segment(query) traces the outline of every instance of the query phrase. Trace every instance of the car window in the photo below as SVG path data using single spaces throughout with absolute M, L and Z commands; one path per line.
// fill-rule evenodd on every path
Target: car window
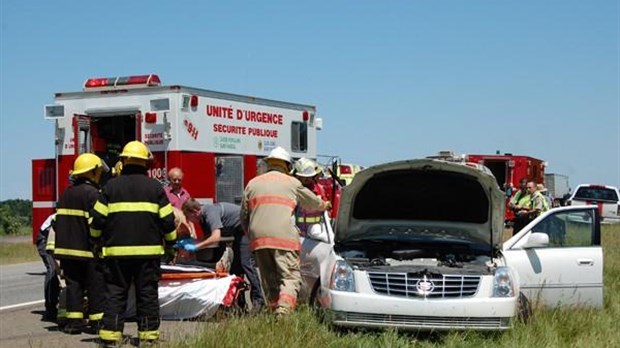
M 581 210 L 579 211 L 563 211 L 551 214 L 534 226 L 532 232 L 546 233 L 549 237 L 549 247 L 582 247 L 596 245 L 600 245 L 599 237 L 595 228 L 594 210 Z
M 610 188 L 603 187 L 589 186 L 585 186 L 579 188 L 576 192 L 574 198 L 576 199 L 593 200 L 614 202 L 618 202 L 618 197 L 616 191 Z

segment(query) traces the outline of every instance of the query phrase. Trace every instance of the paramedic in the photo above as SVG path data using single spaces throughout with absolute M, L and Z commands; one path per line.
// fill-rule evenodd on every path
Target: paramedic
M 59 259 L 61 267 L 64 273 L 67 289 L 66 298 L 66 314 L 67 322 L 63 330 L 67 334 L 80 334 L 84 329 L 84 312 L 83 299 L 86 292 L 88 299 L 88 315 L 90 330 L 97 331 L 103 315 L 105 299 L 103 290 L 104 285 L 102 265 L 96 259 L 101 255 L 95 255 L 92 250 L 89 235 L 90 211 L 93 207 L 99 194 L 99 182 L 103 173 L 109 170 L 104 161 L 94 154 L 85 153 L 78 156 L 73 165 L 73 169 L 70 174 L 73 179 L 73 184 L 64 191 L 57 205 L 55 220 L 53 226 L 55 233 L 55 245 L 54 252 L 55 258 Z
M 310 159 L 305 158 L 301 158 L 294 164 L 294 175 L 302 184 L 313 192 L 323 200 L 327 201 L 325 190 L 317 181 L 318 177 L 322 172 L 317 163 Z M 296 219 L 296 223 L 302 237 L 316 237 L 317 234 L 320 234 L 321 228 L 321 224 L 323 221 L 323 211 L 317 210 L 309 210 L 298 206 L 295 213 Z
M 106 267 L 107 303 L 99 336 L 103 344 L 115 345 L 120 343 L 123 335 L 127 297 L 131 286 L 135 286 L 136 306 L 136 317 L 138 325 L 138 338 L 141 343 L 158 341 L 159 337 L 159 328 L 160 324 L 158 294 L 158 284 L 161 272 L 160 261 L 162 255 L 173 253 L 172 247 L 176 240 L 173 209 L 161 185 L 158 181 L 147 176 L 147 169 L 152 156 L 146 145 L 138 141 L 131 141 L 125 145 L 120 156 L 123 162 L 123 168 L 120 176 L 112 179 L 104 186 L 93 210 L 93 219 L 90 233 L 101 247 Z
M 56 322 L 58 311 L 57 307 L 59 302 L 60 286 L 57 271 L 57 266 L 56 261 L 53 257 L 53 249 L 49 249 L 47 248 L 49 234 L 56 214 L 51 214 L 40 227 L 36 240 L 37 250 L 46 268 L 44 288 L 45 312 L 42 319 L 44 321 Z
M 307 209 L 320 210 L 325 210 L 328 205 L 311 191 L 303 186 L 300 181 L 290 175 L 291 158 L 289 153 L 281 147 L 275 147 L 265 159 L 268 165 L 268 172 L 252 179 L 245 188 L 241 208 L 241 223 L 250 241 L 250 249 L 254 254 L 259 269 L 260 277 L 267 304 L 278 315 L 287 314 L 295 308 L 298 294 L 301 284 L 300 261 L 300 244 L 299 233 L 293 219 L 294 212 L 298 204 Z
M 231 273 L 241 277 L 245 274 L 251 286 L 250 293 L 252 304 L 252 310 L 256 311 L 261 308 L 264 304 L 261 291 L 260 282 L 254 265 L 255 261 L 250 252 L 248 238 L 244 234 L 240 222 L 240 207 L 234 204 L 223 202 L 214 204 L 202 205 L 192 197 L 183 206 L 183 211 L 188 221 L 199 224 L 208 236 L 206 239 L 196 244 L 184 244 L 184 250 L 192 252 L 213 245 L 219 244 L 222 237 L 234 237 L 233 246 L 233 250 L 234 256 L 231 267 Z M 241 299 L 240 303 L 243 307 L 244 301 Z
M 183 171 L 179 167 L 175 167 L 170 169 L 168 173 L 168 179 L 170 182 L 165 188 L 166 194 L 172 206 L 176 208 L 181 210 L 184 203 L 191 197 L 189 193 L 186 189 L 182 187 L 182 182 L 184 175 Z
M 509 207 L 515 214 L 514 222 L 513 227 L 513 235 L 520 231 L 530 220 L 528 214 L 527 214 L 531 199 L 530 195 L 527 189 L 527 179 L 523 177 L 520 181 L 520 187 L 518 191 L 513 196 L 509 203 Z

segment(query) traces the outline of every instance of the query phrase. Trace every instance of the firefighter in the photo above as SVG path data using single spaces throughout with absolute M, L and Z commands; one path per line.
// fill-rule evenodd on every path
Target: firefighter
M 327 201 L 325 190 L 322 185 L 319 184 L 317 180 L 322 171 L 316 162 L 310 159 L 305 158 L 301 158 L 294 164 L 294 174 L 302 184 L 313 192 L 323 200 Z M 296 222 L 302 237 L 307 237 L 320 238 L 322 229 L 321 225 L 324 221 L 323 216 L 323 212 L 319 210 L 309 210 L 301 207 L 297 207 L 295 215 L 296 215 Z
M 101 247 L 105 263 L 107 294 L 107 305 L 99 335 L 103 345 L 117 345 L 122 341 L 127 297 L 132 284 L 135 288 L 138 328 L 138 338 L 141 343 L 152 342 L 159 340 L 159 328 L 160 324 L 158 294 L 158 284 L 161 272 L 160 265 L 161 256 L 165 253 L 170 254 L 177 237 L 175 228 L 173 209 L 161 185 L 158 181 L 147 176 L 147 168 L 152 157 L 146 145 L 138 141 L 131 141 L 125 145 L 120 156 L 123 162 L 123 168 L 120 176 L 112 179 L 104 186 L 93 210 L 93 220 L 90 233 Z
M 245 188 L 241 207 L 241 224 L 250 241 L 250 249 L 254 254 L 267 304 L 279 316 L 289 313 L 296 307 L 297 297 L 301 284 L 300 261 L 300 244 L 299 233 L 294 222 L 293 215 L 298 204 L 305 208 L 324 211 L 328 205 L 311 191 L 303 186 L 300 181 L 290 175 L 291 158 L 289 153 L 281 147 L 275 147 L 265 159 L 268 165 L 268 172 L 252 179 Z
M 73 179 L 73 184 L 64 191 L 57 205 L 55 223 L 54 221 L 55 238 L 54 257 L 60 260 L 60 264 L 64 274 L 66 285 L 66 324 L 62 330 L 67 334 L 80 334 L 84 329 L 84 294 L 88 294 L 88 317 L 90 329 L 96 331 L 103 316 L 104 298 L 105 293 L 101 290 L 104 285 L 101 263 L 96 260 L 97 256 L 92 251 L 89 236 L 89 229 L 90 211 L 93 207 L 99 194 L 99 182 L 103 173 L 109 170 L 106 164 L 96 155 L 89 153 L 85 153 L 78 156 L 74 163 L 73 168 L 70 174 Z

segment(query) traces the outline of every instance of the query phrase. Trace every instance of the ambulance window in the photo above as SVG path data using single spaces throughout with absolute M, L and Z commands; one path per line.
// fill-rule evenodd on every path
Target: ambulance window
M 293 152 L 306 152 L 308 147 L 307 140 L 308 135 L 307 132 L 307 123 L 303 122 L 292 122 L 291 137 L 291 148 Z

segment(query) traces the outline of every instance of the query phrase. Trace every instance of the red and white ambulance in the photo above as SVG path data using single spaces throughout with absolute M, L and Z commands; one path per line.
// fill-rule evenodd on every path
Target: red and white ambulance
M 245 184 L 256 175 L 258 161 L 276 146 L 283 146 L 294 157 L 316 158 L 317 146 L 317 132 L 322 126 L 322 119 L 316 117 L 316 106 L 239 95 L 177 85 L 163 86 L 156 74 L 124 77 L 87 79 L 81 92 L 55 93 L 54 104 L 45 106 L 45 118 L 55 123 L 55 156 L 48 159 L 34 159 L 32 163 L 33 239 L 45 217 L 52 213 L 59 196 L 69 184 L 69 172 L 76 156 L 87 151 L 97 154 L 111 167 L 115 164 L 122 148 L 128 141 L 139 140 L 148 145 L 154 156 L 154 160 L 148 172 L 150 176 L 166 183 L 168 169 L 179 166 L 185 173 L 183 185 L 193 197 L 202 202 L 240 202 Z

